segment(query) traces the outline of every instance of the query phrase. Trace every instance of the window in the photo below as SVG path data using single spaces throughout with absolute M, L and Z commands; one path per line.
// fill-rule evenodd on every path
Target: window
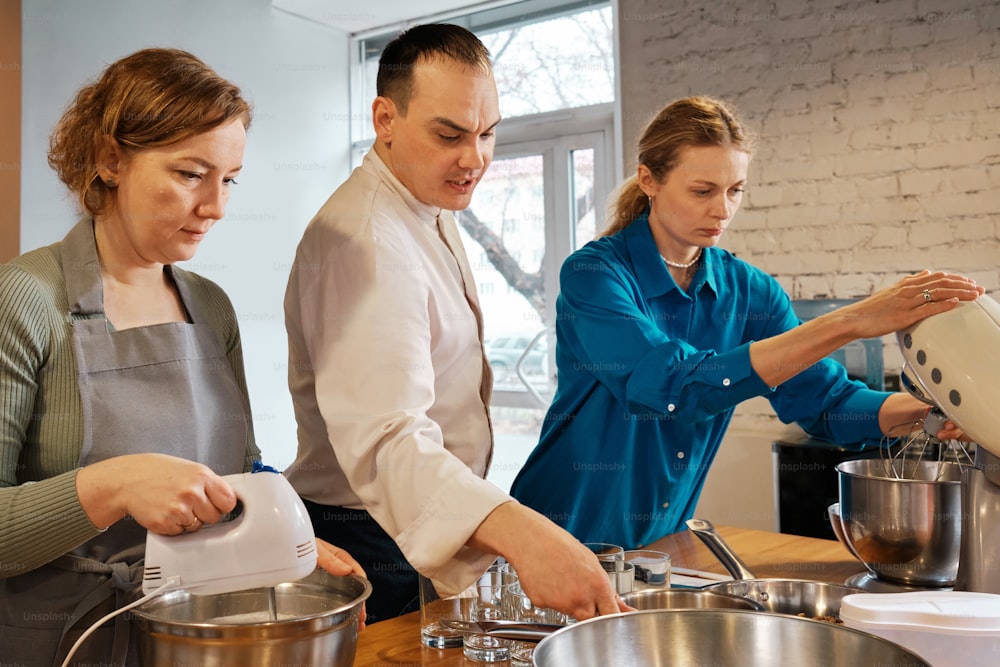
M 506 490 L 535 443 L 555 385 L 554 329 L 559 267 L 568 254 L 590 241 L 603 224 L 603 208 L 614 182 L 613 103 L 615 90 L 612 7 L 607 0 L 526 0 L 463 16 L 434 17 L 430 20 L 461 24 L 478 34 L 492 54 L 503 120 L 498 127 L 494 159 L 469 208 L 456 214 L 468 256 L 480 259 L 473 265 L 484 315 L 487 353 L 495 374 L 492 412 L 496 447 L 490 479 Z M 359 38 L 354 47 L 357 77 L 352 86 L 355 103 L 352 130 L 355 163 L 359 163 L 374 139 L 369 107 L 376 94 L 375 79 L 380 51 L 399 31 Z
M 477 34 L 491 52 L 500 100 L 501 114 L 506 119 L 553 111 L 614 102 L 613 20 L 609 0 L 526 0 L 467 15 L 428 19 L 462 25 Z M 364 151 L 373 139 L 370 104 L 375 97 L 378 59 L 386 44 L 396 36 L 398 29 L 356 40 L 353 55 L 357 59 L 354 69 L 356 75 L 352 86 L 353 112 L 352 134 L 355 148 Z

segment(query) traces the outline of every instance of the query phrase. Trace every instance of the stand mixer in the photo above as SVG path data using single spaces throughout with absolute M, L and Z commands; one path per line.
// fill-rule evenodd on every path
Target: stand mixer
M 937 408 L 956 424 L 977 444 L 974 465 L 962 466 L 962 496 L 963 522 L 958 571 L 954 590 L 1000 593 L 1000 304 L 985 294 L 974 301 L 961 302 L 952 310 L 928 318 L 896 334 L 904 360 L 901 381 L 911 394 Z
M 207 525 L 195 532 L 172 536 L 147 534 L 145 565 L 142 588 L 145 594 L 172 583 L 172 588 L 182 588 L 196 595 L 211 595 L 272 586 L 301 579 L 314 571 L 317 561 L 316 542 L 311 522 L 303 503 L 286 478 L 272 468 L 255 463 L 253 472 L 223 476 L 237 494 L 239 511 L 229 520 Z

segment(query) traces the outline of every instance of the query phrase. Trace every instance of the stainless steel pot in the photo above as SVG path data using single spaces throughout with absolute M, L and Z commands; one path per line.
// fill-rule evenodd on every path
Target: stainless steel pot
M 362 605 L 371 593 L 372 586 L 365 578 L 354 576 L 337 577 L 318 570 L 306 578 L 274 587 L 274 621 L 270 609 L 270 589 L 254 589 L 224 594 L 198 596 L 183 590 L 170 592 L 147 601 L 133 611 L 133 628 L 137 632 L 141 663 L 145 667 L 172 667 L 176 665 L 313 665 L 327 667 L 352 667 L 355 655 L 358 619 Z
M 689 590 L 685 589 L 655 588 L 650 588 L 631 592 L 621 596 L 623 602 L 630 607 L 637 610 L 671 609 L 723 608 L 762 611 L 763 607 L 753 600 L 738 596 L 700 589 Z
M 834 624 L 791 616 L 729 609 L 693 609 L 689 610 L 653 610 L 598 617 L 568 626 L 543 639 L 533 652 L 534 667 L 654 667 L 680 665 L 712 665 L 718 667 L 773 667 L 777 665 L 822 665 L 826 667 L 871 667 L 893 665 L 912 667 L 931 667 L 922 658 L 898 645 L 876 636 Z
M 864 592 L 860 588 L 839 584 L 797 579 L 757 578 L 716 531 L 710 522 L 700 519 L 692 519 L 687 522 L 688 528 L 706 544 L 733 577 L 735 581 L 725 581 L 704 586 L 703 590 L 744 597 L 760 604 L 765 612 L 801 616 L 814 619 L 828 619 L 839 620 L 839 611 L 842 598 L 850 594 Z
M 806 580 L 786 579 L 770 579 L 764 578 L 721 582 L 707 586 L 704 590 L 742 597 L 760 604 L 764 611 L 774 613 L 801 616 L 814 619 L 839 620 L 839 612 L 842 600 L 847 595 L 863 592 L 861 589 L 851 586 Z

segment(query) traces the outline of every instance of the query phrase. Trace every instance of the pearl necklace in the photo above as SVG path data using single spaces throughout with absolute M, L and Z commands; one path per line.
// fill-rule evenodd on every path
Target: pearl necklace
M 701 257 L 702 251 L 700 248 L 695 257 L 691 262 L 687 263 L 679 263 L 669 260 L 661 255 L 661 258 L 668 266 L 681 269 L 686 269 L 691 267 L 697 263 Z

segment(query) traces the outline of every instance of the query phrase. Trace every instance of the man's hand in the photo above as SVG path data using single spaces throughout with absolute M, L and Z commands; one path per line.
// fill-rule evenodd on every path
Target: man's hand
M 620 599 L 612 586 L 608 576 L 593 553 L 569 533 L 538 513 L 512 500 L 496 508 L 483 522 L 469 541 L 469 546 L 480 550 L 503 555 L 516 570 L 523 590 L 536 606 L 556 609 L 578 620 L 631 610 Z

